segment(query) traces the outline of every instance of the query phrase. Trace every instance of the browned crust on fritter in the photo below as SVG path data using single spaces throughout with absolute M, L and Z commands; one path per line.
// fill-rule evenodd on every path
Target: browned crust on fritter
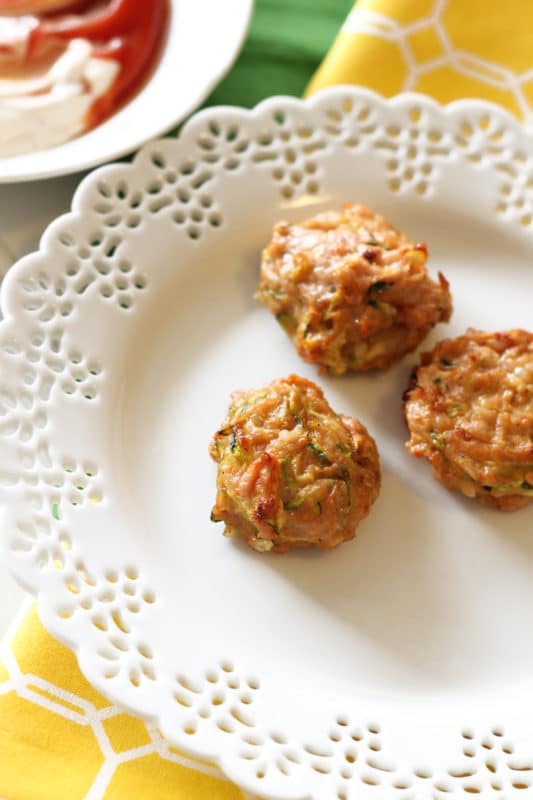
M 362 205 L 346 204 L 341 211 L 330 211 L 296 224 L 279 223 L 274 229 L 272 240 L 263 252 L 260 283 L 257 296 L 274 314 L 294 341 L 302 358 L 333 374 L 342 374 L 349 370 L 357 372 L 385 368 L 418 345 L 437 322 L 449 320 L 452 307 L 447 280 L 439 274 L 437 283 L 427 273 L 427 246 L 410 240 L 382 217 Z
M 320 388 L 313 383 L 295 375 L 275 380 L 258 391 L 233 392 L 227 417 L 211 441 L 210 454 L 218 464 L 216 501 L 212 513 L 212 520 L 225 522 L 225 535 L 240 535 L 254 550 L 282 552 L 293 548 L 315 546 L 327 550 L 355 536 L 357 525 L 368 513 L 379 492 L 380 474 L 378 453 L 373 439 L 358 420 L 337 414 L 330 408 Z
M 442 341 L 430 352 L 422 354 L 420 366 L 412 373 L 410 386 L 405 394 L 405 413 L 411 436 L 406 448 L 416 457 L 424 457 L 431 463 L 435 478 L 445 486 L 501 510 L 515 510 L 527 505 L 533 498 L 533 333 L 517 329 L 492 334 L 471 329 L 463 336 Z

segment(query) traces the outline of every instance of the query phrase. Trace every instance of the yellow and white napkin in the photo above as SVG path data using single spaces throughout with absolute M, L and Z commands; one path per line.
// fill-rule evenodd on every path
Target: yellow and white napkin
M 40 622 L 34 603 L 28 600 L 0 648 L 0 799 L 9 800 L 156 800 L 246 800 L 246 795 L 225 779 L 214 766 L 191 759 L 168 745 L 155 728 L 123 712 L 96 692 L 80 673 L 74 654 L 49 635 Z
M 460 98 L 482 98 L 501 104 L 521 119 L 531 118 L 533 106 L 533 3 L 529 0 L 398 0 L 358 0 L 345 22 L 332 48 L 308 87 L 308 94 L 327 86 L 345 83 L 367 86 L 387 96 L 406 91 L 415 91 L 428 94 L 445 103 Z

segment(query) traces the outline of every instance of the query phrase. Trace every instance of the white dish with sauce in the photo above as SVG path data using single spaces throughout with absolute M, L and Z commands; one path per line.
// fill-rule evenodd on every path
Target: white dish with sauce
M 196 108 L 208 95 L 229 69 L 241 48 L 248 27 L 254 0 L 234 0 L 223 5 L 215 0 L 170 0 L 171 11 L 167 37 L 160 57 L 153 73 L 144 86 L 127 104 L 100 125 L 58 146 L 0 159 L 0 183 L 26 181 L 52 177 L 82 170 L 123 156 L 135 150 L 146 141 L 167 132 Z M 68 124 L 74 130 L 75 123 L 69 119 Z

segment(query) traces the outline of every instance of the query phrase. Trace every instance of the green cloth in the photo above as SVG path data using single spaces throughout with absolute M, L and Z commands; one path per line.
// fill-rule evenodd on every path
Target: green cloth
M 257 0 L 247 38 L 238 60 L 227 76 L 211 95 L 204 105 L 228 104 L 251 107 L 268 96 L 280 94 L 301 96 L 315 71 L 322 61 L 353 4 L 353 0 Z

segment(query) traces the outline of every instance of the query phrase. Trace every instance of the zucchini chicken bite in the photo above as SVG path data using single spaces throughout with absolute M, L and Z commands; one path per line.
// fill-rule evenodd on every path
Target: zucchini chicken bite
M 427 246 L 410 240 L 382 217 L 362 205 L 346 204 L 341 211 L 329 211 L 303 222 L 292 224 L 280 223 L 275 226 L 272 239 L 262 255 L 260 286 L 256 295 L 272 312 L 296 345 L 298 353 L 304 360 L 319 365 L 321 371 L 336 375 L 351 371 L 360 372 L 387 367 L 408 352 L 416 348 L 435 324 L 449 319 L 452 308 L 451 297 L 447 281 L 440 273 L 436 282 L 427 273 Z
M 411 437 L 406 447 L 413 456 L 426 458 L 432 466 L 434 477 L 446 487 L 501 510 L 515 510 L 527 505 L 533 498 L 533 334 L 522 330 L 491 333 L 470 329 L 464 336 L 439 342 L 432 351 L 422 355 L 421 365 L 414 371 L 410 386 L 405 395 L 405 414 Z
M 259 390 L 233 392 L 227 417 L 211 441 L 210 454 L 218 464 L 216 501 L 211 516 L 213 521 L 224 521 L 226 536 L 240 535 L 254 550 L 283 552 L 292 548 L 313 546 L 328 549 L 354 537 L 358 523 L 367 515 L 378 494 L 380 485 L 380 466 L 375 442 L 358 420 L 337 414 L 330 408 L 320 388 L 310 381 L 294 375 L 275 380 Z

